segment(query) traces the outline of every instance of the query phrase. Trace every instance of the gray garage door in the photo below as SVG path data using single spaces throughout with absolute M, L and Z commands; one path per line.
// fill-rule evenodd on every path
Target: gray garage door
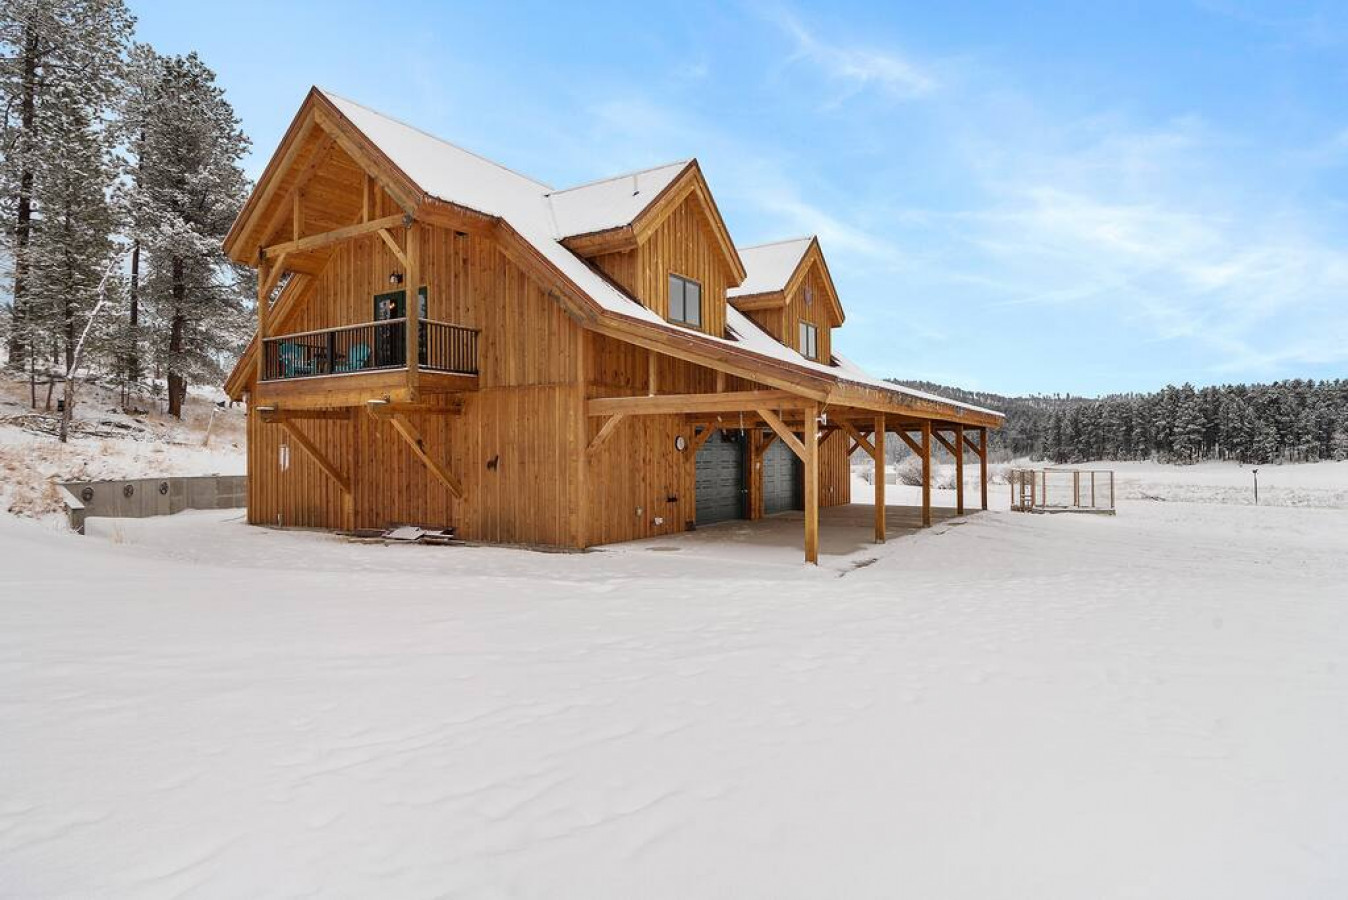
M 803 472 L 801 464 L 791 449 L 778 438 L 766 449 L 763 459 L 764 514 L 803 509 Z
M 719 430 L 709 438 L 698 451 L 696 459 L 696 523 L 702 525 L 733 519 L 742 518 L 746 489 L 743 445 L 735 431 L 735 439 L 729 439 Z

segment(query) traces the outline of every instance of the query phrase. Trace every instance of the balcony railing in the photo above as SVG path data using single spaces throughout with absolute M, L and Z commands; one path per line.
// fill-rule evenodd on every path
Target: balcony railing
M 271 337 L 264 341 L 264 381 L 350 374 L 371 371 L 405 369 L 407 365 L 407 319 L 402 318 Z M 418 320 L 418 367 L 430 371 L 477 375 L 477 329 L 431 320 Z

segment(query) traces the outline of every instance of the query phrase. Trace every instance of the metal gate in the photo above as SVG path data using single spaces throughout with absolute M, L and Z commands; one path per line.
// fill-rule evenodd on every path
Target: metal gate
M 699 526 L 743 517 L 747 492 L 744 445 L 737 431 L 732 438 L 719 431 L 709 437 L 698 451 L 696 459 L 696 521 Z
M 764 514 L 770 514 L 790 510 L 800 510 L 804 509 L 803 482 L 803 468 L 798 457 L 779 439 L 774 441 L 763 454 L 763 488 Z

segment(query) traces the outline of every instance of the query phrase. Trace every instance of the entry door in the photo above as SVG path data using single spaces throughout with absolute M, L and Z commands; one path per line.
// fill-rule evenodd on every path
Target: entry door
M 400 366 L 405 364 L 406 355 L 405 340 L 406 328 L 390 327 L 376 329 L 375 366 Z M 406 290 L 401 290 L 373 296 L 374 320 L 378 322 L 404 318 L 406 314 Z M 423 285 L 419 290 L 419 364 L 426 364 L 425 320 L 427 312 L 427 288 Z
M 762 466 L 764 513 L 769 514 L 790 510 L 800 510 L 804 508 L 803 483 L 803 467 L 797 457 L 785 443 L 779 439 L 772 442 L 764 453 Z
M 744 443 L 737 432 L 732 432 L 733 437 L 728 437 L 725 432 L 719 431 L 708 438 L 698 451 L 696 459 L 696 521 L 699 526 L 743 517 L 747 491 Z

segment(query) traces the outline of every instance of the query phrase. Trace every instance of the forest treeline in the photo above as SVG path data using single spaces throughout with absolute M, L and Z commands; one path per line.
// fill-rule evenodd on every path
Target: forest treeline
M 50 387 L 42 397 L 37 385 L 57 383 L 76 368 L 88 367 L 120 380 L 125 404 L 149 394 L 161 398 L 170 414 L 180 416 L 189 383 L 216 383 L 246 337 L 255 275 L 225 259 L 220 244 L 250 190 L 240 163 L 250 144 L 213 73 L 197 55 L 165 55 L 134 39 L 134 19 L 121 0 L 0 0 L 0 218 L 0 252 L 5 297 L 0 329 L 8 368 L 29 375 L 34 405 L 51 402 Z
M 1000 459 L 1027 457 L 1065 463 L 1099 459 L 1130 460 L 1155 459 L 1179 464 L 1217 458 L 1252 463 L 1348 460 L 1348 380 L 1291 380 L 1262 384 L 1236 384 L 1196 388 L 1191 385 L 1169 386 L 1153 393 L 1132 393 L 1090 398 L 1056 395 L 1009 397 L 917 381 L 901 381 L 897 383 L 1006 413 L 1005 427 L 990 435 L 991 446 Z

